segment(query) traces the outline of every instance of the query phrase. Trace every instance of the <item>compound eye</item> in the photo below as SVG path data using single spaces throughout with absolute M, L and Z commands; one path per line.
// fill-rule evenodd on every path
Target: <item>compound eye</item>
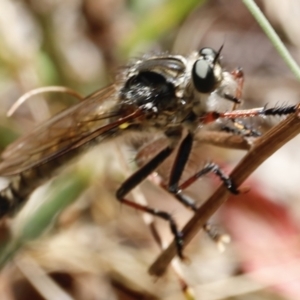
M 199 52 L 200 57 L 202 57 L 202 58 L 210 61 L 213 62 L 218 54 L 214 49 L 206 47 L 207 48 L 202 48 Z
M 213 92 L 213 91 L 216 87 L 218 83 L 218 78 L 216 78 L 214 71 L 214 66 L 208 61 L 204 59 L 199 59 L 194 63 L 192 71 L 192 77 L 194 85 L 198 92 L 203 93 L 208 93 Z

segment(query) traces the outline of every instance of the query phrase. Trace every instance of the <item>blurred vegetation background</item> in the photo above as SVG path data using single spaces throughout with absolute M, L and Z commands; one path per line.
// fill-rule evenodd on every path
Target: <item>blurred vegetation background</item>
M 149 52 L 167 52 L 184 55 L 206 46 L 218 49 L 224 43 L 223 61 L 227 71 L 239 66 L 244 70 L 246 80 L 243 95 L 244 107 L 270 106 L 299 103 L 300 86 L 240 0 L 143 0 L 51 0 L 0 0 L 0 145 L 2 149 L 18 136 L 27 133 L 39 123 L 78 101 L 67 95 L 53 93 L 31 97 L 10 119 L 6 114 L 11 105 L 24 93 L 37 87 L 59 85 L 70 87 L 86 95 L 112 82 L 119 68 L 132 57 L 137 57 Z M 5 265 L 1 273 L 0 295 L 4 299 L 185 299 L 178 278 L 171 270 L 161 279 L 155 281 L 147 273 L 147 269 L 160 251 L 139 213 L 122 206 L 115 200 L 114 191 L 135 167 L 133 151 L 117 141 L 94 148 L 76 164 L 66 168 L 61 176 L 35 192 L 28 204 L 13 221 L 3 222 L 1 240 L 3 244 L 0 262 Z M 232 199 L 211 221 L 220 226 L 219 230 L 230 233 L 233 241 L 222 254 L 208 237 L 201 233 L 185 251 L 192 263 L 182 266 L 182 277 L 193 289 L 197 299 L 298 299 L 300 294 L 298 265 L 300 212 L 299 197 L 300 159 L 299 138 L 292 141 L 266 162 L 254 175 L 248 184 L 251 188 L 250 194 Z M 300 60 L 300 46 L 299 21 L 300 4 L 299 0 L 262 0 L 258 3 L 296 60 Z M 133 197 L 145 197 L 151 206 L 169 211 L 182 227 L 192 214 L 150 181 L 146 181 Z M 229 171 L 243 155 L 242 151 L 226 150 L 200 144 L 193 159 L 196 163 L 191 171 L 199 169 L 208 160 L 217 161 Z M 200 204 L 212 193 L 218 183 L 210 177 L 191 187 L 188 193 Z M 281 119 L 251 120 L 258 130 L 274 124 Z M 159 231 L 166 243 L 172 239 L 167 225 L 158 221 Z M 43 232 L 46 226 L 46 232 L 37 239 L 33 240 Z

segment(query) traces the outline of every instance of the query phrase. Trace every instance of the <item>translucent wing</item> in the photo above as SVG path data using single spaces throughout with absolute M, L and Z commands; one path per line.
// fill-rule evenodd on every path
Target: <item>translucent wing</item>
M 113 128 L 114 124 L 110 124 L 112 117 L 116 117 L 120 114 L 116 89 L 111 85 L 90 96 L 83 101 L 61 112 L 39 126 L 30 133 L 19 139 L 6 148 L 2 154 L 2 160 L 0 163 L 0 175 L 5 176 L 14 175 L 33 167 L 41 163 L 46 162 L 86 143 Z M 122 125 L 122 121 L 118 121 L 116 126 Z

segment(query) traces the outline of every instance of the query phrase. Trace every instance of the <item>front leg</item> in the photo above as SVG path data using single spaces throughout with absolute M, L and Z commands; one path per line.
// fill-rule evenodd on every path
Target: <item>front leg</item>
M 207 164 L 204 168 L 189 178 L 179 186 L 179 182 L 192 149 L 193 141 L 193 133 L 188 133 L 181 143 L 179 148 L 172 168 L 168 185 L 163 186 L 167 191 L 174 195 L 175 198 L 184 205 L 189 208 L 195 212 L 197 209 L 197 207 L 192 199 L 186 196 L 182 191 L 189 187 L 193 183 L 199 178 L 208 173 L 211 172 L 215 173 L 223 182 L 231 193 L 238 194 L 239 192 L 232 181 L 216 164 L 212 163 Z M 214 240 L 219 243 L 221 235 L 215 231 L 213 227 L 207 223 L 203 227 L 204 231 Z

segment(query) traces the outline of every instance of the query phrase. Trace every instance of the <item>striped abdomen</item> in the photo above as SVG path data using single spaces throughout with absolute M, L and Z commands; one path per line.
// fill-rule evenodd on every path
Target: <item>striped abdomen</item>
M 21 205 L 25 202 L 32 192 L 39 186 L 54 175 L 59 168 L 70 160 L 79 153 L 82 149 L 79 148 L 72 151 L 53 160 L 49 162 L 44 163 L 22 172 L 14 176 L 10 177 L 10 182 L 7 187 L 0 191 L 0 218 L 8 214 L 12 214 L 19 209 Z

